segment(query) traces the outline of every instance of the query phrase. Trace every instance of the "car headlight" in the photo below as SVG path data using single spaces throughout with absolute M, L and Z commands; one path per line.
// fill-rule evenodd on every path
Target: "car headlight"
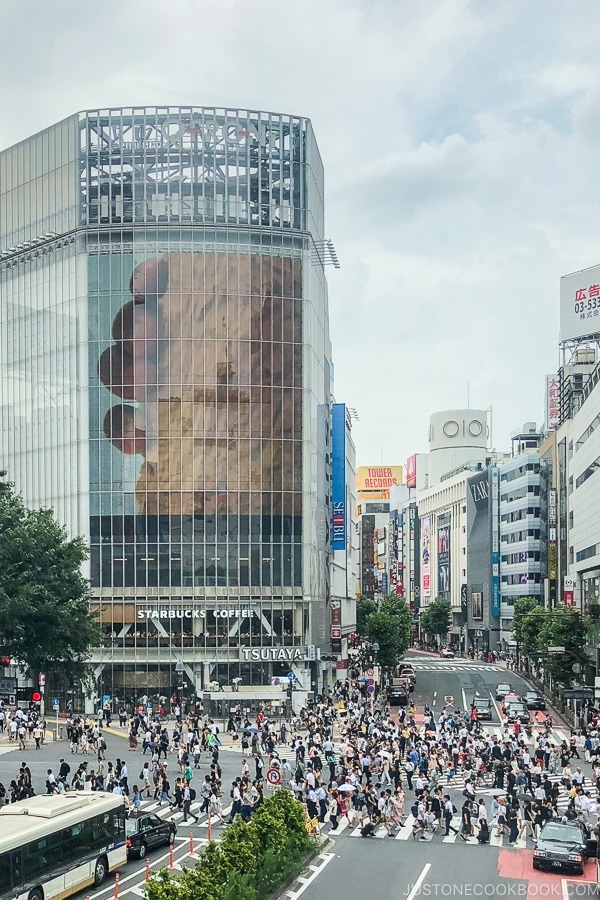
M 580 853 L 569 853 L 568 858 L 569 861 L 573 861 L 580 862 L 582 861 L 582 857 Z
M 546 851 L 542 850 L 539 850 L 535 849 L 533 855 L 539 857 L 546 857 Z

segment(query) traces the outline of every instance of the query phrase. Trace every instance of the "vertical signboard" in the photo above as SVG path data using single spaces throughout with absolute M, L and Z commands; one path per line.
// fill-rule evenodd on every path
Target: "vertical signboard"
M 415 607 L 415 565 L 416 539 L 415 535 L 416 513 L 416 506 L 412 503 L 409 508 L 409 554 L 409 603 L 412 611 Z
M 547 431 L 554 431 L 558 426 L 560 421 L 559 408 L 559 380 L 556 374 L 546 375 L 546 387 L 545 391 L 546 409 L 546 414 L 545 418 Z
M 548 577 L 550 581 L 557 579 L 557 560 L 558 556 L 557 543 L 557 491 L 551 488 L 548 492 Z
M 492 484 L 492 616 L 499 617 L 500 613 L 500 588 L 499 565 L 499 538 L 498 534 L 499 506 L 499 475 L 498 470 L 494 468 L 491 472 Z
M 563 601 L 565 606 L 574 606 L 574 591 L 575 583 L 573 578 L 565 575 L 564 580 Z
M 438 517 L 437 543 L 438 593 L 441 597 L 448 595 L 450 591 L 450 517 L 448 515 Z
M 407 488 L 416 488 L 417 472 L 417 454 L 413 454 L 406 462 L 405 473 L 405 484 Z
M 429 597 L 431 593 L 430 576 L 431 529 L 431 516 L 427 515 L 421 519 L 421 560 L 422 596 Z
M 345 482 L 346 460 L 345 442 L 346 426 L 346 411 L 345 404 L 335 403 L 332 408 L 332 539 L 331 544 L 332 550 L 344 550 L 346 546 L 346 486 Z
M 330 622 L 331 628 L 330 632 L 331 644 L 331 649 L 333 654 L 341 653 L 341 601 L 336 598 L 332 598 L 330 607 L 331 611 Z

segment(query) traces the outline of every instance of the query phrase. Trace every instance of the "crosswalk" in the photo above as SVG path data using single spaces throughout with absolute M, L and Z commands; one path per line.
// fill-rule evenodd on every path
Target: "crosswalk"
M 424 662 L 417 661 L 413 665 L 415 672 L 426 671 L 462 672 L 472 672 L 481 670 L 496 672 L 507 671 L 499 666 L 491 664 L 478 664 L 474 663 L 470 664 L 466 663 L 462 664 L 451 661 L 446 661 L 440 660 L 435 662 L 430 661 Z
M 441 836 L 441 843 L 458 843 L 470 846 L 478 846 L 477 837 L 468 837 L 464 842 L 458 832 L 460 828 L 460 816 L 454 816 L 451 825 L 458 831 L 445 836 L 444 829 L 438 827 L 432 832 L 425 833 L 423 842 L 439 841 Z M 419 843 L 413 837 L 413 827 L 415 820 L 413 816 L 409 815 L 402 826 L 393 837 L 390 837 L 384 825 L 380 824 L 375 827 L 373 838 L 401 841 L 413 841 Z M 508 846 L 519 849 L 524 849 L 528 846 L 525 836 L 508 845 L 508 834 L 496 835 L 494 827 L 490 827 L 490 845 L 497 847 Z M 350 825 L 344 817 L 336 830 L 328 830 L 327 835 L 335 838 L 347 832 L 347 836 L 352 838 L 361 837 L 361 825 Z

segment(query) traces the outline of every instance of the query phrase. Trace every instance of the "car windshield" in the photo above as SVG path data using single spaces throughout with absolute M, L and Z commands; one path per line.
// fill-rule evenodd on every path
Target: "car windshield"
M 571 826 L 558 823 L 550 823 L 545 827 L 540 835 L 540 840 L 551 842 L 564 843 L 571 843 L 578 847 L 580 840 L 580 836 L 579 831 Z
M 138 822 L 134 819 L 126 819 L 126 835 L 131 835 L 137 833 L 137 828 Z
M 490 700 L 485 698 L 475 698 L 474 702 L 474 706 L 479 707 L 477 706 L 488 707 L 490 704 Z
M 511 686 L 507 684 L 499 684 L 497 689 L 499 693 L 500 692 L 509 693 L 511 689 Z

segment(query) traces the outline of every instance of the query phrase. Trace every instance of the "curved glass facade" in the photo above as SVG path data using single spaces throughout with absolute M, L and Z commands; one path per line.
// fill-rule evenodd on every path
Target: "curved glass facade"
M 318 248 L 322 239 L 322 168 L 309 120 L 272 114 L 206 109 L 159 109 L 88 111 L 0 154 L 1 206 L 6 215 L 0 246 L 2 373 L 0 391 L 3 433 L 9 435 L 6 465 L 28 503 L 52 505 L 72 533 L 83 533 L 90 541 L 89 575 L 104 641 L 92 656 L 99 694 L 136 702 L 141 695 L 170 696 L 175 662 L 183 662 L 189 687 L 198 694 L 209 682 L 263 684 L 293 667 L 308 673 L 307 646 L 324 644 L 328 589 L 330 356 L 326 286 Z M 26 206 L 34 184 L 53 183 L 65 167 L 64 188 L 51 204 Z

